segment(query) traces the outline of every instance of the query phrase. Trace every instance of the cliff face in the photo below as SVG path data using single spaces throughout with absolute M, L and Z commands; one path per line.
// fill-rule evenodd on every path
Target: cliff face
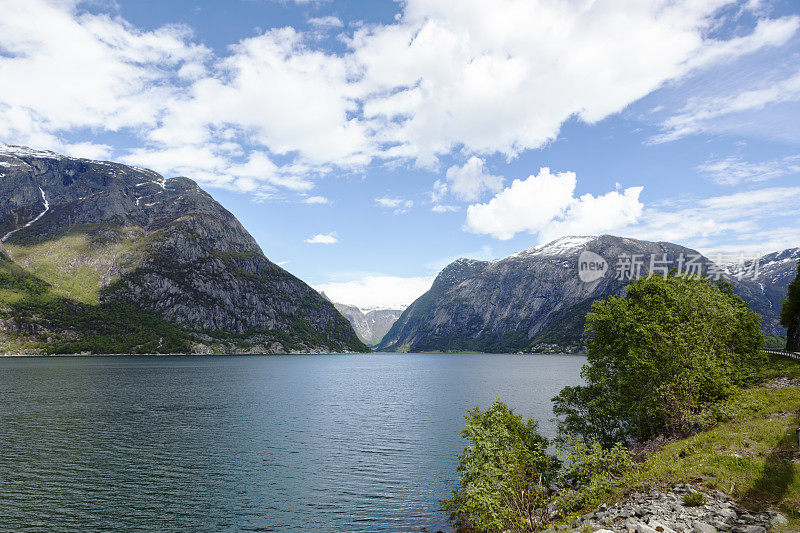
M 50 285 L 52 294 L 85 306 L 124 304 L 139 308 L 187 331 L 192 351 L 313 352 L 366 350 L 346 320 L 312 288 L 268 260 L 238 220 L 187 177 L 165 179 L 153 171 L 119 164 L 78 159 L 16 147 L 0 147 L 0 228 L 6 254 L 16 265 Z M 14 320 L 14 309 L 5 305 L 5 313 Z M 59 338 L 59 331 L 49 331 L 50 336 Z
M 650 257 L 662 258 L 666 255 L 672 267 L 681 254 L 686 258 L 696 256 L 706 272 L 712 262 L 694 250 L 667 242 L 651 242 L 605 235 L 598 237 L 566 237 L 545 245 L 535 247 L 494 262 L 460 259 L 447 267 L 439 274 L 431 289 L 408 308 L 384 338 L 377 349 L 407 351 L 482 351 L 486 352 L 547 351 L 574 351 L 582 349 L 585 341 L 584 328 L 586 314 L 595 300 L 622 293 L 629 280 L 617 277 L 618 258 L 638 256 L 642 260 L 641 274 L 650 272 Z M 770 309 L 767 294 L 772 294 L 773 288 L 760 289 L 757 281 L 732 279 L 737 292 L 757 295 L 761 306 Z M 584 251 L 594 253 L 585 262 L 583 280 L 578 272 L 579 258 Z M 592 270 L 592 257 L 605 260 L 605 268 L 600 275 Z M 777 318 L 768 314 L 767 320 L 771 325 Z M 774 288 L 774 292 L 785 292 L 786 286 Z

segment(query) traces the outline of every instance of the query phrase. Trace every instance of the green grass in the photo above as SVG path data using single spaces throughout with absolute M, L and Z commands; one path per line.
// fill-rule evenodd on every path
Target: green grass
M 69 230 L 40 241 L 33 242 L 25 241 L 6 244 L 6 251 L 13 260 L 33 275 L 49 284 L 52 294 L 86 304 L 98 304 L 103 277 L 107 276 L 113 263 L 121 256 L 134 250 L 139 240 L 144 234 L 140 228 L 124 228 L 106 225 L 75 226 Z
M 0 252 L 0 318 L 11 320 L 17 324 L 17 332 L 7 332 L 0 334 L 0 351 L 11 353 L 29 351 L 49 353 L 184 353 L 189 351 L 193 336 L 181 327 L 169 323 L 151 313 L 133 305 L 115 302 L 90 304 L 63 297 L 60 291 L 48 283 L 22 269 Z
M 612 501 L 624 498 L 628 493 L 653 488 L 664 488 L 680 483 L 691 483 L 726 492 L 742 506 L 758 511 L 776 507 L 789 518 L 793 529 L 800 526 L 800 466 L 797 462 L 800 457 L 795 431 L 800 423 L 800 387 L 770 388 L 759 386 L 739 392 L 723 403 L 713 407 L 704 417 L 709 421 L 716 421 L 716 425 L 691 437 L 670 443 L 647 458 L 646 462 L 626 476 L 607 500 Z M 770 380 L 777 376 L 800 376 L 800 364 L 787 358 L 772 357 L 770 370 L 766 371 L 763 379 Z

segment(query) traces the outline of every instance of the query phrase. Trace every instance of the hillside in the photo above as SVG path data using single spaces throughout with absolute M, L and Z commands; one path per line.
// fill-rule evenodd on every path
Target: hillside
M 575 351 L 583 349 L 585 316 L 595 300 L 623 292 L 628 281 L 617 279 L 617 262 L 620 255 L 642 257 L 641 273 L 650 272 L 649 257 L 661 258 L 665 254 L 673 267 L 681 253 L 685 258 L 700 256 L 698 261 L 706 271 L 712 262 L 694 250 L 668 242 L 654 242 L 604 235 L 597 237 L 567 237 L 514 254 L 501 260 L 491 262 L 461 259 L 450 264 L 439 274 L 430 290 L 410 305 L 377 347 L 381 350 L 408 351 L 462 351 L 507 352 Z M 752 308 L 763 315 L 765 332 L 772 334 L 786 334 L 778 323 L 780 303 L 795 267 L 796 250 L 765 256 L 758 278 L 728 273 L 736 291 L 749 302 Z M 579 255 L 588 249 L 608 262 L 604 274 L 588 283 L 579 279 L 577 268 Z
M 20 147 L 0 146 L 0 227 L 4 255 L 0 263 L 5 276 L 0 277 L 0 311 L 4 319 L 0 331 L 0 352 L 107 351 L 157 352 L 186 351 L 197 353 L 257 352 L 261 353 L 366 351 L 347 321 L 311 287 L 268 260 L 238 220 L 191 180 L 184 177 L 166 179 L 153 171 L 114 163 L 71 158 Z M 169 329 L 180 342 L 168 344 L 160 334 L 146 342 L 113 342 L 113 338 L 125 339 L 124 329 L 112 315 L 122 309 L 128 317 L 146 316 Z M 93 315 L 91 327 L 81 321 Z M 46 309 L 70 309 L 66 312 L 51 312 Z

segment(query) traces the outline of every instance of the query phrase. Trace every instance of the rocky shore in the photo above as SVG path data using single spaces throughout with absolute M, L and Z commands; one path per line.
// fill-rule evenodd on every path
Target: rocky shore
M 680 533 L 684 532 L 703 533 L 729 532 L 738 533 L 764 533 L 774 527 L 788 524 L 787 518 L 776 512 L 759 513 L 751 512 L 739 506 L 721 491 L 712 492 L 704 491 L 687 484 L 680 484 L 668 491 L 653 491 L 645 493 L 634 493 L 625 500 L 612 506 L 603 505 L 594 511 L 583 516 L 572 525 L 549 528 L 548 533 L 564 531 L 592 531 L 596 533 Z

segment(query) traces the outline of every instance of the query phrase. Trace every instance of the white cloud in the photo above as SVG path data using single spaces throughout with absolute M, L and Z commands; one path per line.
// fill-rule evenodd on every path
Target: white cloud
M 182 26 L 165 26 L 152 31 L 143 31 L 121 20 L 103 15 L 77 14 L 73 2 L 49 2 L 41 0 L 4 3 L 0 23 L 0 71 L 0 138 L 47 148 L 63 149 L 65 144 L 58 134 L 78 128 L 94 128 L 113 132 L 126 127 L 152 128 L 156 123 L 163 106 L 178 90 L 175 72 L 185 68 L 200 71 L 210 52 L 202 46 L 191 43 L 189 30 Z
M 304 242 L 312 244 L 334 244 L 338 242 L 338 238 L 335 232 L 324 234 L 317 234 L 311 237 L 304 240 Z
M 330 16 L 318 17 L 312 18 L 308 20 L 308 23 L 314 26 L 325 28 L 340 28 L 344 26 L 343 22 L 339 18 L 335 16 L 329 15 Z
M 381 124 L 379 139 L 391 144 L 406 157 L 416 157 L 422 165 L 434 165 L 438 156 L 462 145 L 468 153 L 487 154 L 498 152 L 511 156 L 527 149 L 540 147 L 556 137 L 563 122 L 572 116 L 591 124 L 621 110 L 669 80 L 677 79 L 691 71 L 782 43 L 798 29 L 796 17 L 760 21 L 752 33 L 726 41 L 704 38 L 718 22 L 713 16 L 729 1 L 671 2 L 664 1 L 571 3 L 555 1 L 501 0 L 490 2 L 480 0 L 408 0 L 399 24 L 368 27 L 357 32 L 352 42 L 355 58 L 366 74 L 361 84 L 372 91 L 363 108 L 366 116 Z
M 318 284 L 313 287 L 326 294 L 333 302 L 354 305 L 363 309 L 376 307 L 400 309 L 407 306 L 429 289 L 435 276 L 413 277 L 403 277 L 375 274 L 370 274 L 354 280 Z
M 634 223 L 641 214 L 643 206 L 639 200 L 642 187 L 631 187 L 621 192 L 615 191 L 596 197 L 588 193 L 576 198 L 574 192 L 577 184 L 576 175 L 572 172 L 552 174 L 549 168 L 541 168 L 538 175 L 532 175 L 524 180 L 515 179 L 511 186 L 498 193 L 487 203 L 469 205 L 464 229 L 474 233 L 487 234 L 502 240 L 510 239 L 519 232 L 526 231 L 534 234 L 539 233 L 542 239 L 550 240 L 559 236 L 571 234 L 594 234 L 606 232 Z
M 460 211 L 458 207 L 451 205 L 441 204 L 437 204 L 430 208 L 432 212 L 439 213 L 455 212 Z
M 446 176 L 447 184 L 444 185 L 444 190 L 447 190 L 448 186 L 451 193 L 457 198 L 464 201 L 477 201 L 485 191 L 496 192 L 502 189 L 503 185 L 503 178 L 500 176 L 495 176 L 490 174 L 484 170 L 485 161 L 473 155 L 463 166 L 453 165 L 446 172 Z
M 326 197 L 322 196 L 312 196 L 304 198 L 303 202 L 305 203 L 315 205 L 323 205 L 331 203 Z
M 195 43 L 188 27 L 172 25 L 144 31 L 118 17 L 88 13 L 77 1 L 28 0 L 4 4 L 0 29 L 0 140 L 65 151 L 71 150 L 153 166 L 166 175 L 186 174 L 206 184 L 268 196 L 284 189 L 301 194 L 313 188 L 316 179 L 335 170 L 359 171 L 375 160 L 413 161 L 434 168 L 442 155 L 458 150 L 467 157 L 500 153 L 510 157 L 553 140 L 569 117 L 592 123 L 617 112 L 672 79 L 782 43 L 797 32 L 798 17 L 761 18 L 753 31 L 725 41 L 708 37 L 719 24 L 720 7 L 735 5 L 734 0 L 610 2 L 570 2 L 562 0 L 408 0 L 402 4 L 402 16 L 392 23 L 360 26 L 347 40 L 345 51 L 323 51 L 316 37 L 319 27 L 337 27 L 342 22 L 331 15 L 308 20 L 314 29 L 304 33 L 292 28 L 276 28 L 233 44 L 222 54 Z M 716 115 L 738 104 L 732 100 L 698 101 L 665 126 L 665 139 L 703 130 Z M 455 177 L 447 184 L 455 195 L 472 200 L 482 190 L 497 190 L 498 178 L 481 171 L 480 178 Z M 800 92 L 792 79 L 743 96 L 749 106 L 779 101 Z M 108 131 L 129 133 L 134 140 L 130 152 L 111 154 L 91 139 Z M 86 142 L 66 142 L 63 136 L 83 131 Z
M 708 176 L 715 182 L 721 185 L 737 185 L 743 183 L 761 182 L 787 175 L 800 173 L 800 154 L 781 158 L 757 162 L 751 162 L 745 161 L 739 157 L 733 156 L 720 159 L 713 159 L 705 162 L 697 167 L 700 172 Z
M 648 139 L 648 143 L 655 144 L 673 141 L 687 136 L 712 131 L 719 131 L 721 119 L 731 117 L 781 103 L 800 101 L 800 72 L 776 82 L 770 80 L 759 87 L 742 90 L 730 95 L 701 98 L 692 98 L 680 112 L 664 121 L 661 125 L 663 132 Z
M 395 214 L 402 214 L 407 212 L 413 205 L 413 200 L 405 200 L 401 198 L 382 197 L 380 198 L 375 198 L 375 203 L 380 207 L 392 209 Z
M 800 187 L 773 187 L 705 198 L 685 198 L 645 208 L 638 224 L 622 229 L 619 233 L 649 240 L 662 240 L 684 244 L 708 253 L 721 251 L 734 252 L 766 252 L 798 246 L 800 232 L 794 222 L 800 214 Z

